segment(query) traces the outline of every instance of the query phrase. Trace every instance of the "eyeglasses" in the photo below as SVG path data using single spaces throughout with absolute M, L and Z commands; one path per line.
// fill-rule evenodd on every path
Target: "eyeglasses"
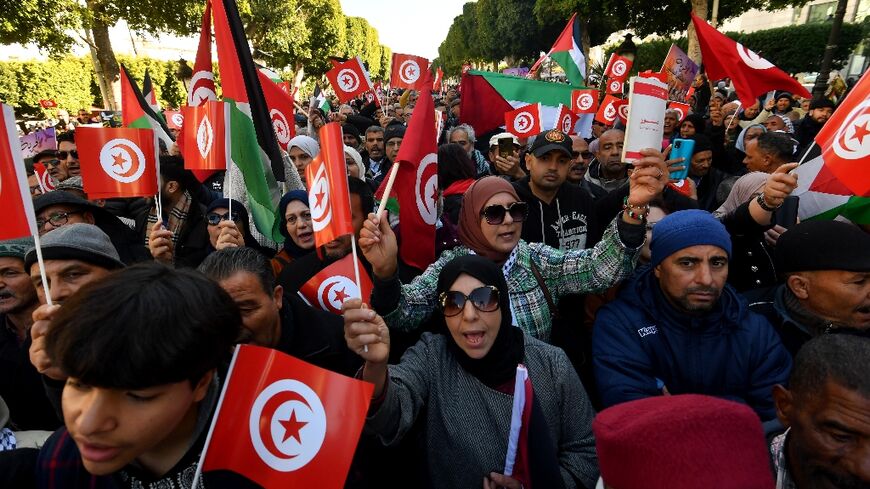
M 79 155 L 77 151 L 78 150 L 73 150 L 69 151 L 58 151 L 58 156 L 61 161 L 63 161 L 67 160 L 69 155 L 70 155 L 74 158 L 73 159 L 77 160 L 79 159 Z
M 50 214 L 47 219 L 42 218 L 38 218 L 36 221 L 38 228 L 43 228 L 46 223 L 50 223 L 54 227 L 59 227 L 67 224 L 69 216 L 72 215 L 82 214 L 84 211 L 69 211 L 65 212 L 59 212 Z
M 514 222 L 522 222 L 528 217 L 529 209 L 527 202 L 514 202 L 507 206 L 497 204 L 484 207 L 481 214 L 489 225 L 498 225 L 502 224 L 507 213 L 509 213 Z
M 584 160 L 589 160 L 593 158 L 593 153 L 589 152 L 584 152 L 580 153 L 580 155 Z
M 461 292 L 457 291 L 448 291 L 440 293 L 439 303 L 442 311 L 445 317 L 450 317 L 455 316 L 462 312 L 467 301 L 471 302 L 475 308 L 482 312 L 493 312 L 499 308 L 499 290 L 494 286 L 483 286 L 475 289 L 467 296 Z
M 60 160 L 58 159 L 48 159 L 50 160 L 45 160 L 43 163 L 48 166 L 56 166 L 60 164 Z
M 228 212 L 224 214 L 213 213 L 209 213 L 206 217 L 208 224 L 212 226 L 217 226 L 222 221 L 230 219 L 230 213 Z M 235 223 L 239 221 L 239 212 L 232 212 L 232 219 Z

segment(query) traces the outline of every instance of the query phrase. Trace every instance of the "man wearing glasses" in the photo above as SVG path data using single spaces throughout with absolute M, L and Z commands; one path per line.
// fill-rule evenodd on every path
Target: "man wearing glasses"
M 49 167 L 49 172 L 56 181 L 61 182 L 71 177 L 78 176 L 81 174 L 78 154 L 73 131 L 61 134 L 57 137 L 58 147 L 57 157 L 60 162 L 56 165 Z

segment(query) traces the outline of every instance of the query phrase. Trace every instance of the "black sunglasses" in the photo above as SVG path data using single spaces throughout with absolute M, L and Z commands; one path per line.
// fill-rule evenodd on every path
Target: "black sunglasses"
M 73 150 L 69 151 L 58 151 L 58 156 L 61 161 L 67 160 L 69 155 L 72 155 L 73 158 L 77 160 L 79 159 L 79 155 L 77 150 Z
M 502 224 L 507 213 L 509 213 L 514 222 L 522 222 L 528 217 L 529 207 L 526 202 L 514 202 L 507 206 L 496 204 L 485 207 L 482 211 L 481 214 L 489 225 L 498 225 Z
M 230 218 L 229 212 L 224 214 L 220 214 L 212 212 L 207 215 L 206 218 L 209 225 L 216 226 L 221 222 Z M 239 221 L 239 212 L 232 212 L 232 219 L 235 223 Z
M 441 309 L 445 317 L 450 317 L 455 316 L 462 312 L 467 301 L 470 301 L 477 310 L 484 312 L 491 312 L 499 309 L 499 290 L 494 286 L 481 286 L 475 289 L 467 296 L 461 292 L 457 291 L 447 291 L 441 293 L 439 301 Z

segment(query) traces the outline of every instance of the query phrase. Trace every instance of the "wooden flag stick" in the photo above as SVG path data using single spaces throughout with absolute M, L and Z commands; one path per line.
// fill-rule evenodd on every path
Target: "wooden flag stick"
M 42 285 L 44 292 L 46 304 L 50 306 L 53 304 L 48 285 L 43 256 L 41 248 L 40 236 L 39 236 L 38 230 L 32 234 L 34 242 Z
M 363 308 L 365 307 L 362 290 L 360 276 L 358 255 L 356 243 L 356 239 L 354 234 L 351 235 L 353 264 L 356 284 L 359 291 L 359 295 L 362 303 L 361 305 Z M 364 352 L 368 353 L 368 349 L 367 345 L 364 345 Z
M 391 167 L 387 182 L 376 215 L 380 218 L 385 208 L 395 180 L 399 165 L 399 162 L 393 162 L 393 166 Z

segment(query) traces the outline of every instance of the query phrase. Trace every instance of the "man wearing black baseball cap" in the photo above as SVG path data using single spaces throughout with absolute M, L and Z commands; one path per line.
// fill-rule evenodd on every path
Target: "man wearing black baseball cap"
M 753 309 L 765 315 L 778 331 L 786 347 L 794 356 L 802 345 L 812 338 L 835 329 L 846 328 L 870 330 L 870 235 L 853 224 L 836 221 L 806 221 L 795 226 L 780 236 L 775 250 L 775 261 L 778 273 L 784 277 L 784 284 L 759 295 L 757 300 L 750 300 Z

